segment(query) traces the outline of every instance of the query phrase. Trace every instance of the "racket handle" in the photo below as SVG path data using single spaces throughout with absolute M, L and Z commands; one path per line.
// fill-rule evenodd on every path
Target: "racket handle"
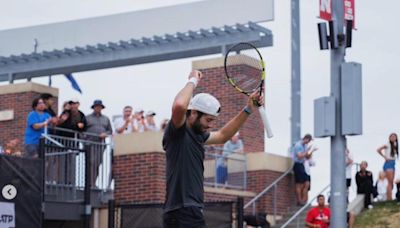
M 268 138 L 272 138 L 273 136 L 272 130 L 271 129 L 270 124 L 267 117 L 266 113 L 263 106 L 259 106 L 261 107 L 258 107 L 259 112 L 265 129 L 266 131 L 267 136 Z

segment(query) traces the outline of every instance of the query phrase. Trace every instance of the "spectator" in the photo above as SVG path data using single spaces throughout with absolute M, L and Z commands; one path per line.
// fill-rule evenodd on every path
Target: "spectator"
M 345 153 L 345 159 L 346 165 L 345 172 L 346 178 L 347 196 L 347 202 L 349 202 L 349 198 L 348 200 L 349 194 L 349 189 L 351 185 L 352 172 L 353 158 L 353 157 L 348 148 L 346 146 Z
M 351 176 L 353 161 L 353 157 L 348 148 L 345 149 L 345 153 L 346 171 L 346 181 L 347 191 L 351 185 Z
M 355 219 L 356 215 L 353 213 L 348 211 L 347 214 L 347 222 L 348 228 L 352 228 L 354 227 Z
M 379 177 L 376 183 L 377 196 L 377 200 L 380 201 L 386 201 L 387 199 L 387 193 L 388 181 L 385 175 L 385 173 L 384 171 L 380 171 L 379 173 Z
M 143 132 L 145 131 L 145 127 L 146 123 L 145 124 L 144 110 L 140 108 L 139 108 L 135 110 L 134 117 L 134 122 L 135 131 L 138 132 Z
M 60 139 L 61 143 L 69 149 L 78 147 L 78 142 L 74 140 L 79 137 L 78 133 L 84 132 L 87 126 L 87 122 L 85 116 L 83 112 L 79 110 L 80 104 L 79 100 L 76 98 L 72 98 L 70 101 L 64 102 L 63 106 L 63 110 L 58 119 L 58 127 L 65 130 L 57 130 L 57 135 L 68 138 L 69 139 L 62 138 Z M 49 161 L 52 165 L 49 167 L 54 167 L 55 172 L 50 172 L 48 176 L 49 180 L 53 180 L 65 184 L 70 184 L 75 183 L 75 176 L 76 158 L 75 154 L 69 153 L 62 156 L 56 156 L 55 161 Z M 59 173 L 56 175 L 53 173 Z
M 134 132 L 134 130 L 132 118 L 132 107 L 130 106 L 125 106 L 123 110 L 123 116 L 115 119 L 114 124 L 115 130 L 117 134 L 126 134 Z
M 45 103 L 46 107 L 44 111 L 44 112 L 48 113 L 51 117 L 56 117 L 57 115 L 55 111 L 52 108 L 55 102 L 53 98 L 55 97 L 52 94 L 48 93 L 44 93 L 40 95 L 40 98 L 43 99 L 44 103 Z
M 27 121 L 27 126 L 25 132 L 25 150 L 24 157 L 34 158 L 38 157 L 39 147 L 39 141 L 44 130 L 51 121 L 51 116 L 47 113 L 43 111 L 47 108 L 46 107 L 44 102 L 42 98 L 37 98 L 33 100 L 32 105 L 33 110 L 28 114 Z
M 238 131 L 231 139 L 224 144 L 223 150 L 223 154 L 226 156 L 227 156 L 233 153 L 239 153 L 243 152 L 243 143 L 241 139 L 239 138 L 240 134 Z
M 70 103 L 69 102 L 71 101 L 65 101 L 63 104 L 63 110 L 61 111 L 70 110 L 71 106 L 70 108 Z
M 145 126 L 145 131 L 158 131 L 158 129 L 155 123 L 154 117 L 156 114 L 156 113 L 152 111 L 148 111 L 146 114 L 145 119 L 145 123 L 144 128 Z
M 395 196 L 397 201 L 400 202 L 400 168 L 399 168 L 395 170 L 395 176 L 394 181 L 396 185 L 397 190 Z M 399 166 L 400 159 L 397 160 Z
M 87 122 L 84 113 L 79 110 L 80 103 L 78 99 L 74 98 L 75 99 L 72 99 L 68 102 L 69 106 L 69 110 L 67 105 L 64 109 L 65 109 L 62 113 L 59 118 L 58 125 L 61 128 L 79 132 L 83 132 L 86 128 L 87 126 Z M 74 132 L 59 130 L 58 135 L 65 137 L 73 138 L 76 136 Z M 68 146 L 72 146 L 72 144 L 70 145 L 66 145 Z
M 389 142 L 386 144 L 378 148 L 377 151 L 384 159 L 385 160 L 383 168 L 384 172 L 385 170 L 386 177 L 388 181 L 387 198 L 387 200 L 392 200 L 392 195 L 393 185 L 395 170 L 395 164 L 396 158 L 397 160 L 399 156 L 398 147 L 398 139 L 397 134 L 393 133 L 389 135 Z
M 91 145 L 91 164 L 92 170 L 91 181 L 91 185 L 94 186 L 99 172 L 98 169 L 102 162 L 104 150 L 106 145 L 104 144 L 107 136 L 112 134 L 112 130 L 111 123 L 108 117 L 101 113 L 105 107 L 101 100 L 95 100 L 92 105 L 93 113 L 87 116 L 86 115 L 87 124 L 87 128 L 86 132 L 91 134 L 88 134 L 87 139 L 99 143 Z
M 308 200 L 308 190 L 310 185 L 309 178 L 305 172 L 304 161 L 316 150 L 306 146 L 311 142 L 312 138 L 310 134 L 306 134 L 303 139 L 297 142 L 294 146 L 292 152 L 292 157 L 294 162 L 294 166 L 293 168 L 295 176 L 295 188 L 297 201 L 297 205 L 305 205 Z
M 367 170 L 368 164 L 366 161 L 362 161 L 360 165 L 360 171 L 357 172 L 355 178 L 356 178 L 357 190 L 357 194 L 363 194 L 365 195 L 364 204 L 364 208 L 367 208 L 372 209 L 373 207 L 371 203 L 371 195 L 373 191 L 373 176 L 371 172 Z
M 226 186 L 228 179 L 228 173 L 227 158 L 230 154 L 235 153 L 243 152 L 243 143 L 241 139 L 239 139 L 239 132 L 236 132 L 234 136 L 228 141 L 224 144 L 223 151 L 222 155 L 218 155 L 217 158 L 216 180 L 218 184 L 225 184 Z
M 160 131 L 164 132 L 164 131 L 168 124 L 169 120 L 170 119 L 165 119 L 161 122 L 160 127 Z
M 316 228 L 325 228 L 329 227 L 330 223 L 330 208 L 325 206 L 325 198 L 322 194 L 317 196 L 317 201 L 318 205 L 315 207 L 310 209 L 307 214 L 306 219 L 306 225 L 307 227 Z
M 305 173 L 307 174 L 307 178 L 309 183 L 309 186 L 308 191 L 310 191 L 311 185 L 311 167 L 315 166 L 316 163 L 315 162 L 312 157 L 313 149 L 311 153 L 310 153 L 308 157 L 307 156 L 304 162 Z
M 6 144 L 3 152 L 7 155 L 18 156 L 22 156 L 22 154 L 20 150 L 18 148 L 19 143 L 20 145 L 20 140 L 16 138 L 14 139 L 9 140 Z

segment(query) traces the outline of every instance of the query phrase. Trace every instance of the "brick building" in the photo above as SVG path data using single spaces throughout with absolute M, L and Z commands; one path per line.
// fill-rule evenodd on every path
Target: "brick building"
M 41 93 L 48 93 L 53 94 L 55 102 L 53 110 L 57 111 L 58 103 L 58 89 L 45 86 L 37 83 L 28 82 L 26 83 L 11 84 L 0 86 L 0 134 L 0 145 L 2 145 L 11 139 L 19 139 L 21 143 L 18 149 L 23 150 L 24 135 L 26 127 L 27 114 L 32 110 L 32 100 L 39 97 Z

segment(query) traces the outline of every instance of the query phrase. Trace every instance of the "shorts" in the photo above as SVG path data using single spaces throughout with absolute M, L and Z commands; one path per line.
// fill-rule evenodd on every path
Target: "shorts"
M 391 170 L 389 169 L 394 170 L 395 170 L 395 160 L 389 160 L 385 162 L 383 168 L 384 171 Z
M 225 184 L 225 183 L 228 179 L 228 171 L 226 166 L 217 166 L 216 175 L 216 182 L 219 184 Z
M 295 183 L 304 183 L 310 180 L 309 176 L 306 174 L 305 169 L 303 163 L 299 163 L 295 162 L 294 165 L 293 169 L 295 177 Z
M 205 220 L 204 217 L 202 209 L 198 207 L 192 206 L 188 207 L 185 207 L 181 208 L 171 211 L 169 211 L 163 214 L 163 227 L 166 228 L 206 228 Z

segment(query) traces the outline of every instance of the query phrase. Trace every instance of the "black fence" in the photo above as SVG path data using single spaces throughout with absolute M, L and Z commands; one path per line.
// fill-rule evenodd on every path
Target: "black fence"
M 118 205 L 113 201 L 109 201 L 109 221 L 108 228 L 162 228 L 163 204 L 124 204 Z M 231 228 L 235 224 L 243 224 L 243 210 L 239 209 L 243 207 L 242 198 L 236 202 L 235 201 L 221 202 L 207 202 L 204 206 L 204 216 L 207 226 L 211 228 Z
M 43 220 L 42 215 L 42 209 L 43 189 L 42 185 L 43 177 L 42 160 L 33 158 L 26 158 L 4 155 L 0 155 L 0 188 L 2 192 L 0 195 L 0 227 L 20 227 L 41 228 Z

